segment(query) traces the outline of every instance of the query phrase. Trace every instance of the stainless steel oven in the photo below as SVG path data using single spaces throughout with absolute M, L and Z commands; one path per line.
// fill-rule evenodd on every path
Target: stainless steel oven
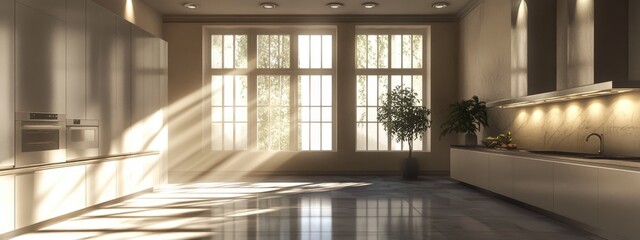
M 71 160 L 90 157 L 99 156 L 99 121 L 90 119 L 67 119 L 67 160 Z
M 58 162 L 64 162 L 66 159 L 66 138 L 65 115 L 52 113 L 36 113 L 18 112 L 16 115 L 16 167 L 44 164 Z

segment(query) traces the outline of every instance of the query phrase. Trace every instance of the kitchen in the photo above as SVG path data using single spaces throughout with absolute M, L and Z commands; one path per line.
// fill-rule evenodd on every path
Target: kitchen
M 438 139 L 441 124 L 445 121 L 450 103 L 476 95 L 488 103 L 490 127 L 481 131 L 482 138 L 511 131 L 519 149 L 588 153 L 597 153 L 601 143 L 595 138 L 584 140 L 591 133 L 603 134 L 606 155 L 640 156 L 638 117 L 638 63 L 640 56 L 637 26 L 640 22 L 640 5 L 632 1 L 606 5 L 604 0 L 523 1 L 450 1 L 451 6 L 438 13 L 434 1 L 412 1 L 410 10 L 382 0 L 370 9 L 360 3 L 345 3 L 335 9 L 323 4 L 277 2 L 273 9 L 260 8 L 259 2 L 236 6 L 193 0 L 194 9 L 173 1 L 119 0 L 66 0 L 64 5 L 53 6 L 52 1 L 22 0 L 1 0 L 0 29 L 16 35 L 0 34 L 0 52 L 12 53 L 0 55 L 1 110 L 7 118 L 0 120 L 0 147 L 1 212 L 12 213 L 0 216 L 0 233 L 21 229 L 23 233 L 48 225 L 46 221 L 98 204 L 118 202 L 131 195 L 167 183 L 200 182 L 222 178 L 289 176 L 312 179 L 316 175 L 351 176 L 396 176 L 401 169 L 400 164 L 406 152 L 360 150 L 356 113 L 359 69 L 354 58 L 358 51 L 352 47 L 356 35 L 372 35 L 400 24 L 394 31 L 424 34 L 424 68 L 410 73 L 423 74 L 424 103 L 432 109 L 432 127 L 421 150 L 416 152 L 422 177 L 445 176 L 467 184 L 464 191 L 477 191 L 468 184 L 508 197 L 515 206 L 535 207 L 538 212 L 610 239 L 633 239 L 640 235 L 634 227 L 639 221 L 624 214 L 640 211 L 629 199 L 640 199 L 632 183 L 638 181 L 636 164 L 623 161 L 622 166 L 545 157 L 449 147 L 462 141 L 461 136 L 451 135 Z M 216 116 L 212 112 L 232 105 L 213 104 L 215 75 L 229 73 L 253 76 L 271 70 L 213 69 L 208 56 L 215 36 L 243 35 L 245 28 L 251 44 L 262 34 L 300 34 L 332 36 L 332 67 L 309 71 L 332 77 L 326 92 L 331 92 L 330 103 L 308 106 L 329 109 L 330 120 L 317 121 L 331 127 L 329 151 L 300 151 L 294 142 L 284 151 L 261 151 L 257 115 L 261 107 L 252 105 L 261 88 L 248 84 L 248 104 L 233 103 L 233 109 L 248 109 L 246 120 L 230 122 L 221 117 L 220 123 L 245 125 L 247 151 L 214 151 Z M 54 150 L 47 156 L 24 155 L 23 141 L 31 127 L 40 131 L 44 125 L 52 125 L 56 137 L 46 138 L 56 144 L 41 147 Z M 296 100 L 298 83 L 292 80 L 290 97 Z M 247 55 L 256 57 L 261 51 L 250 45 Z M 289 140 L 304 133 L 291 127 Z M 80 188 L 69 187 L 55 182 L 78 183 Z M 525 171 L 531 169 L 542 169 L 540 175 Z M 291 66 L 298 65 L 297 58 L 291 56 Z M 296 121 L 296 110 L 292 110 L 290 121 Z M 56 212 L 41 213 L 55 205 Z M 41 203 L 33 196 L 44 194 Z M 610 215 L 599 209 L 612 209 Z M 516 175 L 530 178 L 514 180 Z M 292 37 L 292 45 L 301 39 Z

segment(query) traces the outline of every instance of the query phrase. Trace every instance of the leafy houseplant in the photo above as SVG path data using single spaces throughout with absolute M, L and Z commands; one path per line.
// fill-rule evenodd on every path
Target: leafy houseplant
M 481 126 L 487 127 L 488 125 L 486 106 L 485 102 L 479 100 L 478 96 L 473 96 L 471 99 L 465 100 L 451 104 L 450 109 L 451 111 L 447 120 L 444 124 L 441 125 L 442 132 L 441 133 L 441 137 L 447 134 L 456 133 L 466 133 L 465 145 L 473 145 L 477 144 L 477 138 L 476 134 L 480 129 Z
M 416 178 L 418 174 L 417 160 L 412 157 L 413 141 L 417 139 L 422 139 L 423 135 L 430 126 L 431 122 L 429 118 L 431 111 L 423 106 L 418 106 L 420 100 L 417 94 L 410 89 L 397 86 L 386 96 L 382 97 L 382 106 L 378 109 L 377 120 L 381 122 L 387 132 L 399 142 L 407 142 L 409 149 L 409 157 L 405 163 L 403 175 L 406 178 Z

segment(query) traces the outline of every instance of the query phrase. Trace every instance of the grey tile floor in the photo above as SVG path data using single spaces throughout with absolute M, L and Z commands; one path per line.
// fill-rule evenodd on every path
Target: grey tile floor
M 54 224 L 35 232 L 19 236 L 14 239 L 214 239 L 229 240 L 262 239 L 336 240 L 347 239 L 450 239 L 565 239 L 569 240 L 602 239 L 594 235 L 492 196 L 466 187 L 446 177 L 423 177 L 416 181 L 404 181 L 397 177 L 274 177 L 265 179 L 245 179 L 233 182 L 221 181 L 168 185 L 158 188 L 153 192 L 95 210 L 74 218 Z

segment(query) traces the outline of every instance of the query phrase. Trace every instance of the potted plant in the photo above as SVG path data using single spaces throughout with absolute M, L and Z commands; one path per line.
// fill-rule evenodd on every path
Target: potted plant
M 486 108 L 486 103 L 479 100 L 478 96 L 473 96 L 471 99 L 465 100 L 451 104 L 450 109 L 451 111 L 447 120 L 444 124 L 441 125 L 442 132 L 441 133 L 441 137 L 452 133 L 465 133 L 465 145 L 469 146 L 472 145 L 477 145 L 477 133 L 480 129 L 481 126 L 488 127 L 487 113 Z
M 418 160 L 412 157 L 413 141 L 417 139 L 422 139 L 423 135 L 430 126 L 430 109 L 423 106 L 418 106 L 420 100 L 417 94 L 410 89 L 397 86 L 386 96 L 382 97 L 382 105 L 378 110 L 377 120 L 381 122 L 387 132 L 398 142 L 407 142 L 409 149 L 409 156 L 405 161 L 403 168 L 403 177 L 409 179 L 414 179 L 418 177 Z

